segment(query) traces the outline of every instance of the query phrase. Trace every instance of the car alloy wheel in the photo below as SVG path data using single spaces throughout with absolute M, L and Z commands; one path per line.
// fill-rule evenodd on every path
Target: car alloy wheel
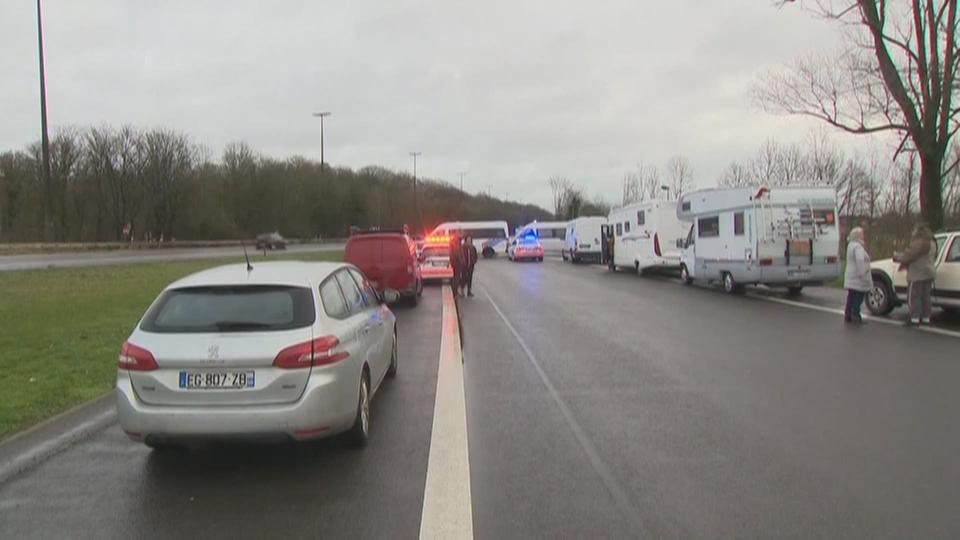
M 879 280 L 874 280 L 873 286 L 866 296 L 866 304 L 870 312 L 876 315 L 888 315 L 893 308 L 892 292 L 886 282 Z
M 722 286 L 725 293 L 730 294 L 734 293 L 736 290 L 736 284 L 732 276 L 729 272 L 725 272 L 723 276 Z

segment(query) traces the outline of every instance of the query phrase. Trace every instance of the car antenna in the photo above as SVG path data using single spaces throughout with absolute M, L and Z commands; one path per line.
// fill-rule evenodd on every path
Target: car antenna
M 253 267 L 250 262 L 248 254 L 246 249 L 245 244 L 242 240 L 241 242 L 241 246 L 242 246 L 246 262 L 247 267 L 247 271 L 249 272 L 253 270 Z

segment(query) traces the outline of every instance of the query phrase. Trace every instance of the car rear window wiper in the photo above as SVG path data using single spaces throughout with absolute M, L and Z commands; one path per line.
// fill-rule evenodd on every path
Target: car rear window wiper
M 254 330 L 270 329 L 274 325 L 252 321 L 218 321 L 213 324 L 221 331 L 231 331 Z

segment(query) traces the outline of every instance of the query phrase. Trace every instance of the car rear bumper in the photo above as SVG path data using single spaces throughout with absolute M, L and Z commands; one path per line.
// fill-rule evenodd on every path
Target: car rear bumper
M 166 406 L 148 405 L 138 397 L 128 373 L 118 372 L 116 392 L 118 420 L 125 433 L 133 440 L 191 438 L 264 438 L 283 437 L 301 440 L 320 438 L 343 432 L 351 427 L 355 417 L 360 375 L 359 369 L 347 361 L 330 369 L 317 370 L 312 373 L 300 398 L 295 402 L 286 404 L 213 406 Z
M 451 279 L 453 276 L 453 269 L 449 267 L 436 267 L 432 268 L 425 266 L 421 268 L 421 276 L 424 281 L 432 280 Z

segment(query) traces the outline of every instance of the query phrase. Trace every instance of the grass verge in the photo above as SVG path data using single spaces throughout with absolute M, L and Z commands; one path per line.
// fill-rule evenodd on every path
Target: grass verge
M 156 262 L 112 266 L 0 272 L 0 440 L 18 431 L 80 403 L 108 392 L 114 387 L 118 349 L 150 303 L 167 284 L 183 276 L 203 269 L 236 262 L 221 258 L 205 260 Z M 253 261 L 288 259 L 301 260 L 342 260 L 342 252 L 318 252 L 252 257 Z

